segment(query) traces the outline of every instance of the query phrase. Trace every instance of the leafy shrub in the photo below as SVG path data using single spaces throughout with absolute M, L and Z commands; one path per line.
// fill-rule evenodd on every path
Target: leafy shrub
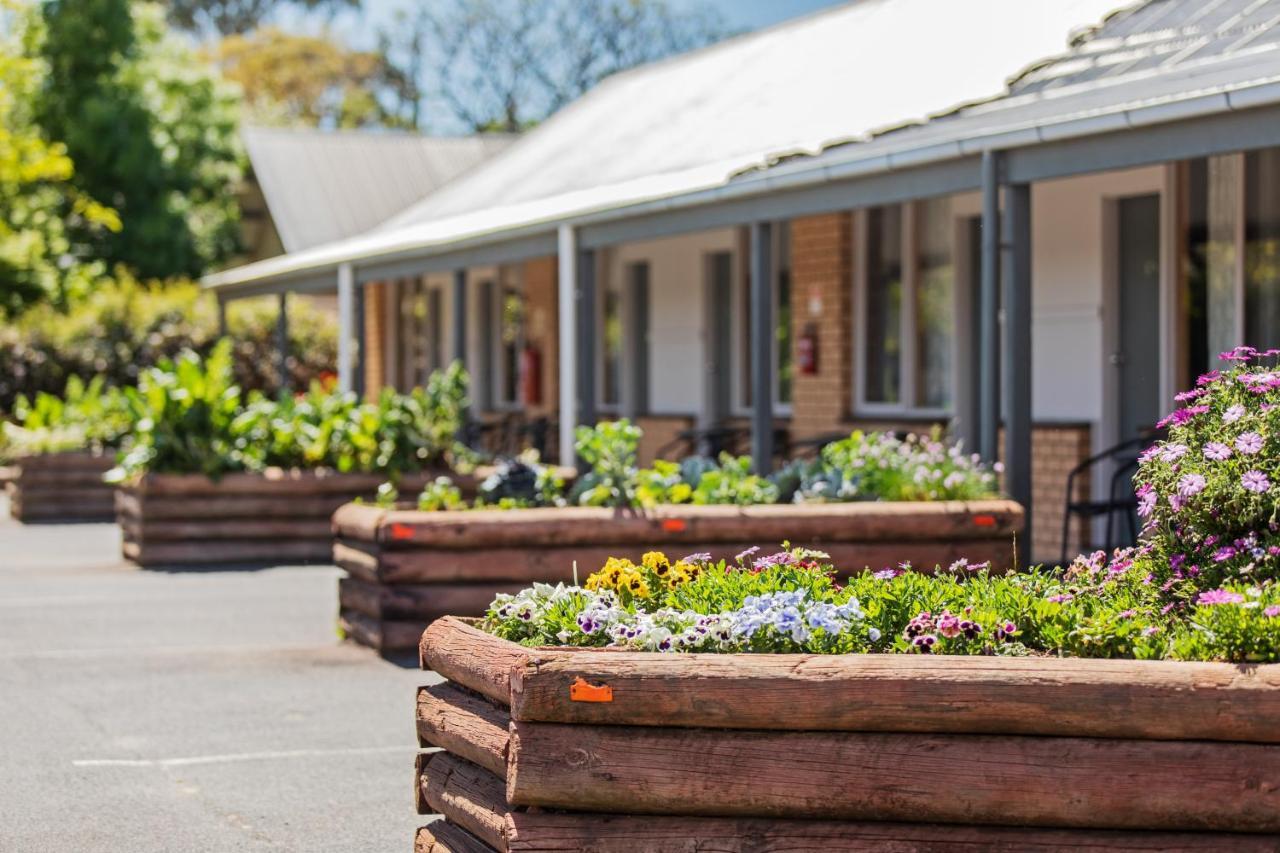
M 84 450 L 100 451 L 118 447 L 128 433 L 130 422 L 126 397 L 120 389 L 108 388 L 100 376 L 86 384 L 77 376 L 69 379 L 61 396 L 40 392 L 30 401 L 20 396 L 14 405 L 15 422 L 0 424 L 0 455 L 16 457 L 25 455 Z
M 11 412 L 19 395 L 60 394 L 72 376 L 102 376 L 107 387 L 136 386 L 145 370 L 190 350 L 208 356 L 219 336 L 215 301 L 191 281 L 144 285 L 122 273 L 95 286 L 84 299 L 62 312 L 50 304 L 39 305 L 0 327 L 0 412 Z M 233 301 L 228 307 L 228 330 L 234 341 L 231 357 L 235 383 L 245 390 L 277 391 L 275 300 L 250 299 Z M 287 363 L 291 389 L 304 389 L 333 370 L 336 363 L 336 321 L 304 299 L 292 298 L 289 307 L 290 355 Z
M 637 452 L 642 430 L 625 419 L 616 421 L 602 422 L 593 427 L 579 426 L 576 431 L 575 449 L 580 457 L 591 470 L 577 480 L 571 495 L 572 502 L 585 506 L 595 506 L 628 508 L 636 506 Z
M 137 389 L 127 389 L 134 426 L 134 441 L 115 475 L 118 480 L 145 472 L 200 473 L 213 477 L 232 471 L 260 471 L 269 467 L 300 468 L 329 468 L 342 472 L 386 472 L 391 475 L 449 464 L 468 456 L 453 438 L 460 430 L 467 402 L 468 377 L 458 364 L 431 376 L 426 386 L 404 395 L 386 389 L 374 403 L 360 403 L 353 394 L 335 394 L 317 383 L 305 394 L 273 400 L 255 392 L 246 396 L 232 380 L 230 341 L 222 341 L 205 360 L 190 351 L 145 372 Z

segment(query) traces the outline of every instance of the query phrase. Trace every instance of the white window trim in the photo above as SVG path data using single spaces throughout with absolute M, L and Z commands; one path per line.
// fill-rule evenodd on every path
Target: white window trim
M 960 355 L 960 328 L 956 328 L 952 336 L 952 405 L 948 407 L 919 406 L 909 402 L 918 399 L 916 384 L 916 292 L 919 276 L 917 251 L 918 235 L 917 223 L 918 207 L 915 201 L 901 202 L 903 284 L 899 335 L 902 342 L 900 360 L 900 403 L 868 402 L 863 349 L 867 337 L 868 261 L 869 218 L 867 209 L 855 209 L 851 224 L 854 253 L 853 276 L 853 317 L 851 321 L 854 417 L 948 420 L 954 416 L 957 388 L 955 375 Z M 961 281 L 958 274 L 953 274 L 953 321 L 960 318 Z M 955 271 L 957 254 L 953 242 L 952 261 Z M 953 210 L 951 234 L 955 233 L 955 214 Z
M 735 251 L 732 256 L 733 270 L 731 337 L 731 371 L 730 416 L 739 418 L 751 416 L 752 408 L 747 402 L 747 386 L 751 378 L 746 375 L 745 342 L 742 335 L 749 337 L 750 331 L 743 332 L 749 297 L 748 283 L 750 271 L 750 259 Z M 793 413 L 794 403 L 780 401 L 780 351 L 775 333 L 771 336 L 770 355 L 772 366 L 773 413 L 777 417 L 790 418 Z M 789 220 L 778 220 L 771 230 L 770 256 L 773 263 L 772 288 L 775 324 L 778 316 L 781 265 L 780 260 L 780 232 L 782 227 L 789 227 Z M 789 270 L 791 274 L 792 302 L 791 322 L 792 330 L 792 389 L 794 397 L 795 373 L 794 347 L 797 330 L 796 315 L 794 310 L 795 294 L 794 261 L 789 257 Z M 746 253 L 750 251 L 747 242 Z

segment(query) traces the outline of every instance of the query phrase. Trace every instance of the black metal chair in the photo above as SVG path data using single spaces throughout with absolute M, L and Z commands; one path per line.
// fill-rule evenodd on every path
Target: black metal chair
M 1118 444 L 1080 462 L 1069 472 L 1066 485 L 1067 501 L 1063 519 L 1061 563 L 1065 564 L 1068 559 L 1071 521 L 1075 518 L 1091 522 L 1100 517 L 1106 517 L 1104 550 L 1108 553 L 1123 544 L 1133 544 L 1138 539 L 1137 499 L 1132 486 L 1132 479 L 1137 470 L 1141 452 L 1155 440 L 1151 435 L 1145 435 Z M 1093 469 L 1108 464 L 1113 466 L 1106 498 L 1073 501 L 1077 479 Z M 1127 528 L 1128 538 L 1122 543 L 1117 538 L 1117 516 L 1121 516 Z

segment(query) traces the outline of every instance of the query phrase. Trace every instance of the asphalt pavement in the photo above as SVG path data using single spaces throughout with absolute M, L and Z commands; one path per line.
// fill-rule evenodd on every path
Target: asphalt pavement
M 133 568 L 119 560 L 119 532 L 114 525 L 18 525 L 0 497 L 0 852 L 134 853 L 194 851 L 289 851 L 358 853 L 412 850 L 413 829 L 425 822 L 413 809 L 414 692 L 432 676 L 340 641 L 335 630 L 337 569 L 330 567 L 287 567 L 234 571 L 156 571 Z

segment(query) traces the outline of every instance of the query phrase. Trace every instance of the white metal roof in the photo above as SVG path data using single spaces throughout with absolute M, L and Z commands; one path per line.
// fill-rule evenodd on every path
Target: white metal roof
M 1045 56 L 1061 54 L 1074 32 L 1099 23 L 1121 0 L 858 0 L 833 9 L 614 76 L 476 170 L 367 234 L 207 277 L 209 286 L 233 286 L 328 270 L 336 265 L 417 251 L 445 250 L 453 244 L 723 186 L 745 169 L 798 153 L 817 153 L 833 141 L 860 139 L 1003 93 L 1008 80 Z
M 366 232 L 508 147 L 517 137 L 505 135 L 448 138 L 401 132 L 266 128 L 248 126 L 241 133 L 250 162 L 286 251 L 294 252 Z

